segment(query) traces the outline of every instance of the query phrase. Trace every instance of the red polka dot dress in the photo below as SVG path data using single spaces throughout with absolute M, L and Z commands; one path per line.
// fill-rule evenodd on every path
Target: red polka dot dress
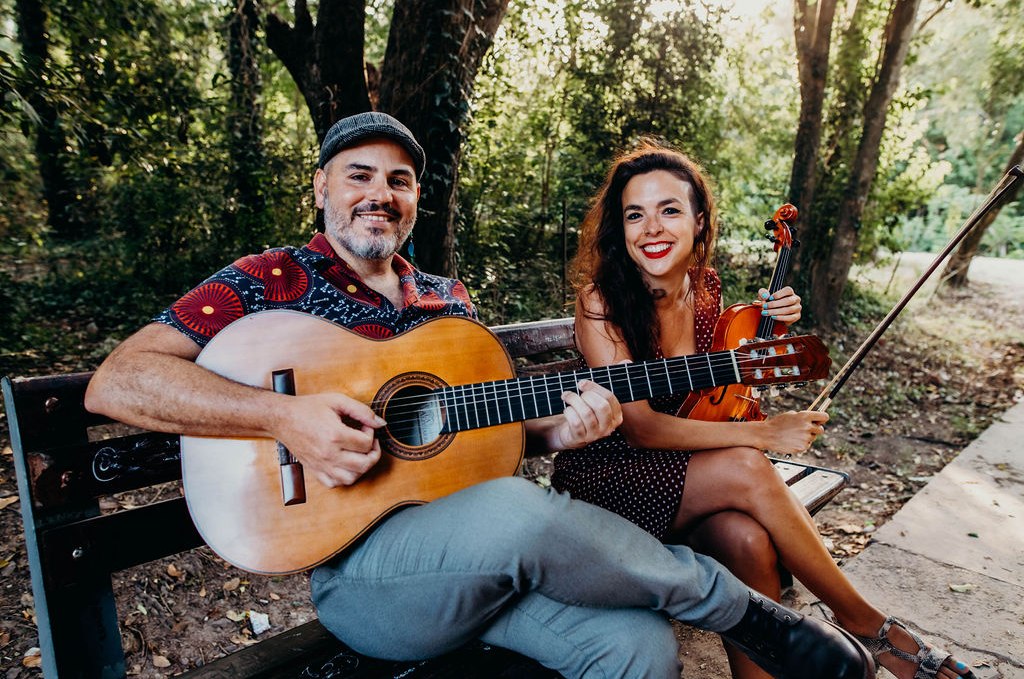
M 555 457 L 552 484 L 558 490 L 567 491 L 575 498 L 597 505 L 621 515 L 661 540 L 665 537 L 678 510 L 683 491 L 688 463 L 692 453 L 688 451 L 634 448 L 628 444 L 620 431 L 581 449 L 562 451 Z M 697 352 L 710 351 L 714 328 L 721 309 L 721 283 L 715 271 L 707 270 L 704 281 L 706 294 L 695 306 L 695 334 Z M 649 399 L 649 404 L 656 411 L 674 415 L 687 397 L 685 393 Z

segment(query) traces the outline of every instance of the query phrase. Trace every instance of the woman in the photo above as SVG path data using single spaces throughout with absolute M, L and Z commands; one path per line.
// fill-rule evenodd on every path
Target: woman
M 760 422 L 704 422 L 673 416 L 684 396 L 623 404 L 623 424 L 617 433 L 584 449 L 559 453 L 552 482 L 560 490 L 617 512 L 667 542 L 684 542 L 719 559 L 750 586 L 777 600 L 781 593 L 776 562 L 781 561 L 805 586 L 832 609 L 839 624 L 857 636 L 881 665 L 901 679 L 974 677 L 967 665 L 925 644 L 902 625 L 874 607 L 856 591 L 826 551 L 811 517 L 792 495 L 761 450 L 792 454 L 805 451 L 822 431 L 827 414 L 815 412 L 788 412 Z M 700 168 L 681 153 L 649 141 L 615 161 L 584 223 L 576 266 L 579 279 L 576 318 L 577 344 L 591 367 L 708 351 L 721 305 L 720 280 L 708 265 L 716 234 L 715 203 Z M 800 319 L 800 298 L 787 286 L 770 297 L 764 289 L 762 312 L 788 324 Z M 767 677 L 739 652 L 727 647 L 734 677 L 746 679 Z

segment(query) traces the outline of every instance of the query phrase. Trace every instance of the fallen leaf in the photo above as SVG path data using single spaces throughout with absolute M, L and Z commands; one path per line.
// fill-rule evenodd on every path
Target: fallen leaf
M 171 663 L 165 656 L 154 654 L 152 657 L 152 662 L 154 667 L 161 668 L 165 668 L 170 667 Z
M 41 666 L 41 651 L 39 647 L 32 647 L 27 650 L 24 655 L 21 663 L 24 667 L 31 668 L 36 668 Z
M 143 614 L 148 616 L 148 611 L 145 606 L 141 603 L 138 603 L 136 607 L 136 611 L 137 610 Z
M 198 594 L 201 597 L 206 597 L 207 593 L 205 586 L 202 586 Z
M 19 501 L 19 498 L 16 496 L 9 497 L 0 499 L 0 509 L 3 509 Z
M 253 644 L 258 643 L 258 640 L 239 634 L 237 634 L 230 637 L 230 641 L 233 643 L 244 646 L 248 646 Z
M 281 597 L 275 593 L 271 592 L 269 595 L 270 599 L 277 601 L 281 599 Z
M 170 563 L 167 567 L 167 572 L 170 576 L 175 578 L 182 579 L 185 577 L 185 573 L 176 567 L 176 564 Z
M 965 583 L 963 584 L 949 584 L 949 589 L 954 592 L 961 593 L 969 593 L 975 589 L 976 585 L 969 583 Z
M 234 591 L 239 587 L 240 583 L 240 578 L 237 577 L 227 581 L 221 586 L 224 591 Z
M 245 613 L 240 613 L 233 610 L 229 610 L 223 615 L 234 622 L 239 622 L 244 621 L 246 617 Z

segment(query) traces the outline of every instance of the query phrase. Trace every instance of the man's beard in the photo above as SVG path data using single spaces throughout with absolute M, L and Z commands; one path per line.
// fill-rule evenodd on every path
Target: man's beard
M 368 260 L 385 260 L 396 254 L 410 235 L 416 217 L 398 222 L 397 229 L 371 229 L 369 235 L 357 234 L 352 222 L 358 212 L 365 211 L 384 211 L 391 215 L 398 215 L 391 206 L 369 203 L 359 204 L 352 211 L 352 215 L 345 215 L 341 209 L 330 204 L 329 196 L 325 193 L 323 198 L 324 204 L 323 208 L 325 228 L 330 235 L 348 251 L 358 257 Z

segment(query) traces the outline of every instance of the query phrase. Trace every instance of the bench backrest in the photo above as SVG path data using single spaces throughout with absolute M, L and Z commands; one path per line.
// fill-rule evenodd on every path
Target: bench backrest
M 32 378 L 4 378 L 3 386 L 25 531 L 44 672 L 47 677 L 123 677 L 126 671 L 111 581 L 114 572 L 203 545 L 181 497 L 111 513 L 100 513 L 100 497 L 181 479 L 178 436 L 135 430 L 84 410 L 83 398 L 91 373 Z M 514 359 L 551 360 L 550 353 L 573 349 L 573 320 L 567 318 L 492 327 Z M 534 370 L 545 371 L 565 366 L 562 360 L 535 365 Z

